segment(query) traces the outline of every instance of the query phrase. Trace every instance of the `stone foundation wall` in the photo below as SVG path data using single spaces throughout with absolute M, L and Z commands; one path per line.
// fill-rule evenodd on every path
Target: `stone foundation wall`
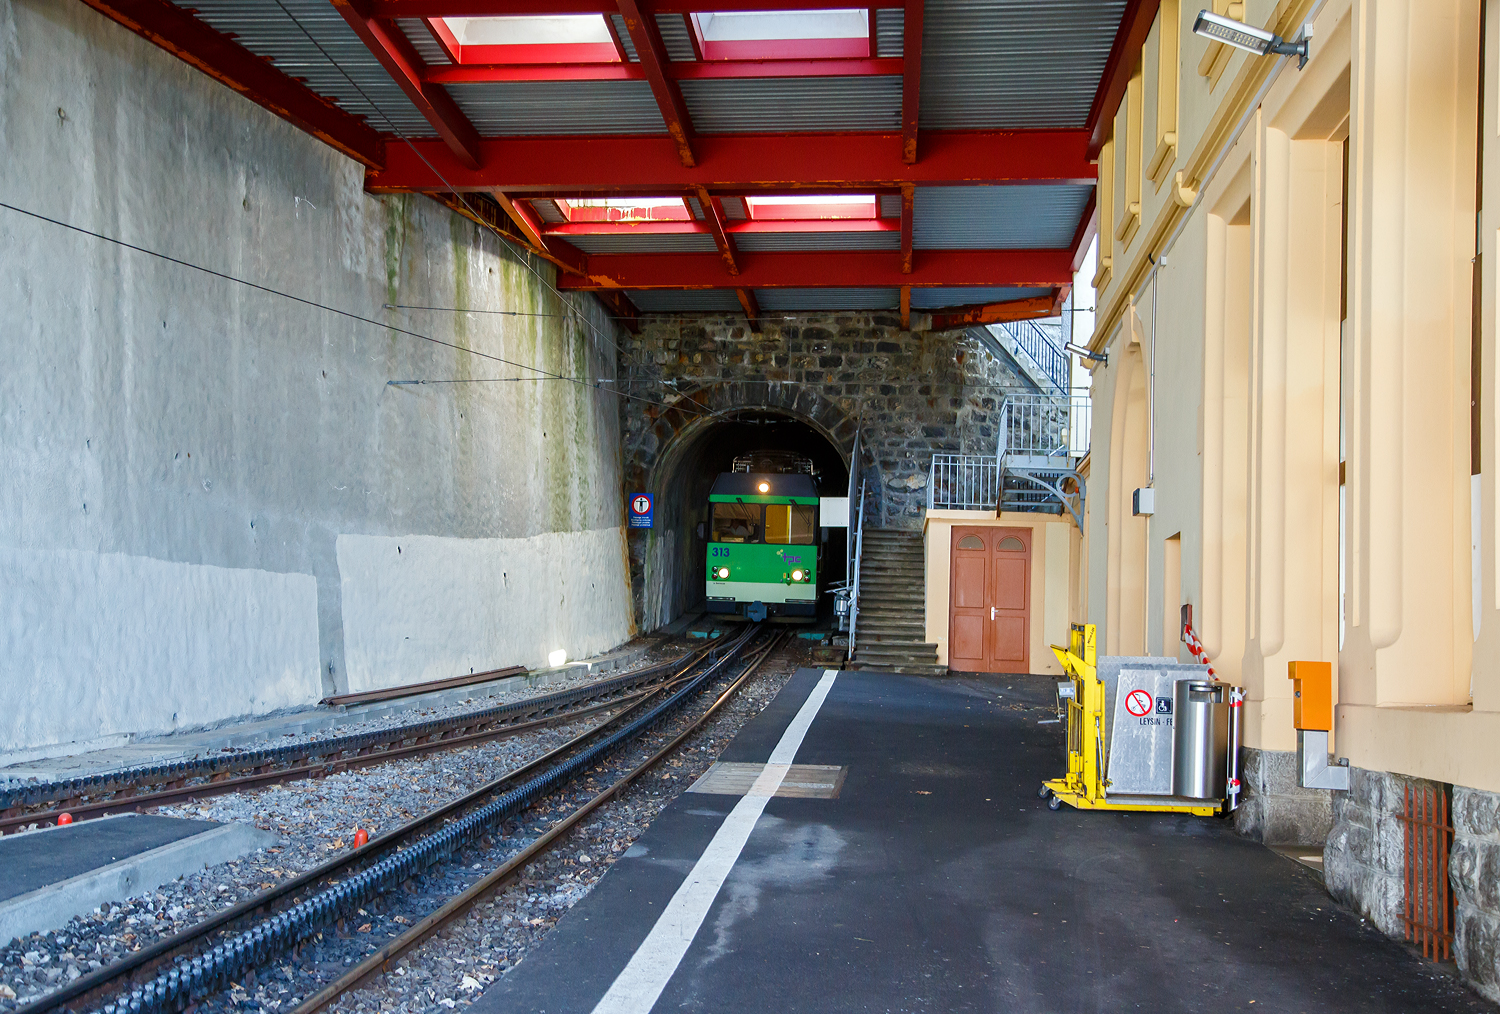
M 1334 825 L 1324 850 L 1325 883 L 1332 897 L 1360 912 L 1388 935 L 1404 939 L 1404 834 L 1398 815 L 1403 811 L 1405 786 L 1420 781 L 1384 772 L 1351 768 L 1349 791 L 1332 792 Z
M 1450 883 L 1455 893 L 1455 952 L 1460 973 L 1480 992 L 1492 1000 L 1500 1001 L 1500 795 L 1455 785 L 1452 798 L 1455 833 L 1450 863 Z
M 1246 747 L 1241 750 L 1242 799 L 1234 817 L 1236 828 L 1241 834 L 1268 845 L 1322 845 L 1326 840 L 1332 821 L 1330 792 L 1306 789 L 1298 785 L 1296 753 L 1289 751 L 1272 751 Z

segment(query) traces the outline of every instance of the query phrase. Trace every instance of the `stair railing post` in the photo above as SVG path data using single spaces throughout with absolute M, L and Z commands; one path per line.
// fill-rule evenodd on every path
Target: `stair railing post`
M 864 530 L 864 513 L 866 489 L 866 483 L 862 479 L 858 510 L 858 527 L 856 542 L 853 579 L 851 588 L 850 605 L 849 658 L 853 658 L 856 645 L 860 574 L 862 558 L 862 549 Z

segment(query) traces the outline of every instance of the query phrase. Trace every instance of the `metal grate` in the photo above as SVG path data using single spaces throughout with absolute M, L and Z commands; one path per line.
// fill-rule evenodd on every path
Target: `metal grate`
M 1434 961 L 1450 960 L 1453 941 L 1453 901 L 1449 886 L 1448 870 L 1453 834 L 1450 803 L 1447 786 L 1409 785 L 1405 788 L 1405 811 L 1400 817 L 1405 831 L 1405 911 L 1406 939 L 1415 943 L 1425 956 Z

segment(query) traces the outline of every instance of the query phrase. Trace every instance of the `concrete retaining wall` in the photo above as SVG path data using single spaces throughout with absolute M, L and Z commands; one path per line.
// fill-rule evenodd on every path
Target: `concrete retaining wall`
M 536 666 L 557 646 L 574 655 L 608 648 L 633 632 L 621 540 L 620 410 L 615 398 L 591 386 L 535 378 L 534 366 L 566 377 L 613 377 L 618 334 L 591 297 L 564 300 L 549 290 L 550 268 L 527 264 L 494 237 L 422 196 L 378 198 L 363 193 L 363 168 L 86 7 L 52 0 L 0 1 L 0 201 L 373 320 L 373 325 L 217 278 L 0 208 L 0 688 L 0 761 L 143 733 L 163 732 L 314 701 L 323 694 L 519 663 Z M 391 309 L 387 304 L 521 311 L 522 317 Z M 514 379 L 499 383 L 387 386 L 387 380 Z

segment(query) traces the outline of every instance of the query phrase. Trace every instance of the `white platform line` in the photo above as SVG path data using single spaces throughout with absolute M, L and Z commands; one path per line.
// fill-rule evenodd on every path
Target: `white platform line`
M 679 965 L 771 796 L 776 793 L 808 730 L 839 673 L 827 669 L 775 747 L 766 766 L 746 795 L 737 803 L 628 964 L 593 1010 L 593 1014 L 648 1014 Z

